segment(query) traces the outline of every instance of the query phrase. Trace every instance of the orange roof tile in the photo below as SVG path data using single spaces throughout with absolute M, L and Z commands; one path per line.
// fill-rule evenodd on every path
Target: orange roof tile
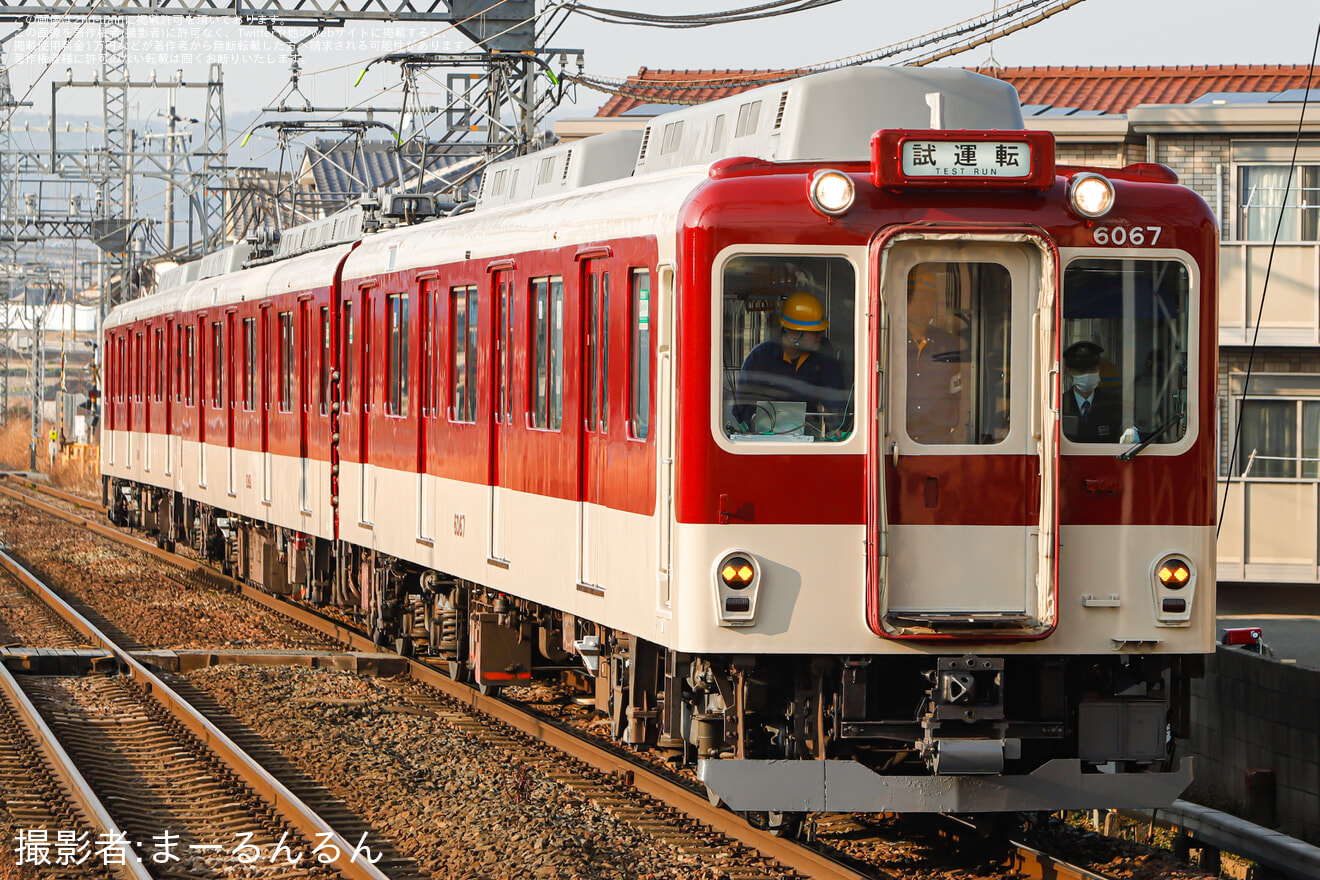
M 1011 67 L 979 70 L 1015 85 L 1023 103 L 1120 113 L 1140 104 L 1185 104 L 1209 92 L 1277 92 L 1307 86 L 1308 65 L 1210 65 L 1200 66 L 1098 67 Z M 613 95 L 600 109 L 596 116 L 618 116 L 637 106 L 649 103 L 699 103 L 734 94 L 768 81 L 778 81 L 798 71 L 752 70 L 705 70 L 693 71 L 651 70 L 643 66 L 636 75 L 629 77 L 621 95 Z M 672 88 L 681 83 L 701 83 L 691 88 Z M 1320 88 L 1320 76 L 1311 86 Z

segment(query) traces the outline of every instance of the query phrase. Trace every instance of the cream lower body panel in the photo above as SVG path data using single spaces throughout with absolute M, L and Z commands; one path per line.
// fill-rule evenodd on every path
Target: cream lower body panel
M 669 610 L 658 607 L 657 520 L 653 517 L 593 506 L 585 521 L 599 550 L 592 559 L 592 584 L 579 589 L 581 509 L 578 502 L 501 489 L 499 503 L 494 510 L 489 486 L 380 468 L 347 462 L 341 464 L 340 536 L 344 540 L 471 581 L 667 645 L 674 635 Z M 492 530 L 499 530 L 499 548 L 492 548 Z M 361 518 L 365 488 L 367 518 Z
M 1002 655 L 1026 654 L 1209 653 L 1214 647 L 1214 527 L 1066 526 L 1061 529 L 1060 574 L 1056 630 L 1041 641 L 1009 643 L 926 643 L 886 639 L 873 634 L 866 622 L 864 527 L 859 526 L 729 525 L 680 525 L 676 529 L 674 606 L 677 629 L 674 647 L 689 653 L 943 654 L 972 651 Z M 761 566 L 757 620 L 751 627 L 727 627 L 719 625 L 714 565 L 727 552 L 737 550 L 754 554 Z M 1155 560 L 1170 552 L 1182 553 L 1198 570 L 1198 584 L 1187 625 L 1158 626 L 1152 577 Z M 981 531 L 993 531 L 998 527 L 948 527 L 947 545 L 929 550 L 956 559 L 970 547 L 994 546 Z M 1020 560 L 1020 529 L 1004 529 L 1014 542 L 1002 552 Z M 962 587 L 974 593 L 978 582 L 973 578 Z M 959 569 L 976 570 L 964 562 Z

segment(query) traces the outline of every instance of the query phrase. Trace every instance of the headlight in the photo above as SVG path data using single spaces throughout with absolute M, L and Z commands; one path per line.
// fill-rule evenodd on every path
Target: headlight
M 1080 173 L 1072 178 L 1069 185 L 1069 200 L 1074 211 L 1084 217 L 1092 219 L 1102 217 L 1112 208 L 1115 198 L 1113 183 L 1099 173 Z
M 849 211 L 855 199 L 855 186 L 851 176 L 836 170 L 821 170 L 814 173 L 810 179 L 809 188 L 809 196 L 812 206 L 819 212 L 828 216 L 837 216 Z

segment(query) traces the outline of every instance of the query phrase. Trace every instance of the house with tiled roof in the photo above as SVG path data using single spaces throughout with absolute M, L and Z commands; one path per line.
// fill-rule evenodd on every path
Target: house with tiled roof
M 1219 575 L 1223 581 L 1320 584 L 1320 81 L 1309 83 L 1307 65 L 1211 65 L 1124 67 L 1000 67 L 978 71 L 1013 84 L 1019 92 L 1026 127 L 1054 133 L 1059 163 L 1114 167 L 1139 162 L 1163 163 L 1206 200 L 1220 224 L 1220 481 L 1229 498 L 1219 538 Z M 621 84 L 594 117 L 556 122 L 556 133 L 565 140 L 615 128 L 639 128 L 677 104 L 697 103 L 786 78 L 792 71 L 740 70 L 663 71 L 644 68 Z M 1288 186 L 1294 145 L 1298 163 Z M 1252 376 L 1244 398 L 1249 360 Z M 1237 450 L 1232 443 L 1241 423 Z

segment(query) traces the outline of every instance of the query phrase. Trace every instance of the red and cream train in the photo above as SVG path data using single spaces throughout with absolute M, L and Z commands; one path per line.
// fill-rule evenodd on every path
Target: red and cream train
M 855 69 L 799 79 L 658 117 L 646 128 L 569 143 L 489 167 L 473 211 L 364 232 L 362 211 L 286 233 L 280 254 L 256 260 L 242 247 L 180 270 L 166 290 L 115 309 L 105 324 L 104 488 L 113 519 L 183 543 L 266 589 L 354 609 L 384 644 L 443 658 L 487 688 L 519 683 L 540 670 L 574 668 L 623 742 L 685 751 L 713 792 L 739 811 L 998 811 L 1167 804 L 1191 778 L 1176 746 L 1188 729 L 1188 683 L 1213 643 L 1217 233 L 1211 211 L 1160 165 L 1090 170 L 1056 165 L 1052 135 L 1026 130 L 1011 86 L 954 69 Z M 829 328 L 820 356 L 839 365 L 830 408 L 749 390 L 743 363 L 756 345 L 782 339 L 777 313 L 787 296 L 804 291 L 819 301 Z M 1099 439 L 1078 429 L 1077 401 L 1092 387 L 1112 423 Z M 1091 364 L 1063 356 L 1082 341 Z

